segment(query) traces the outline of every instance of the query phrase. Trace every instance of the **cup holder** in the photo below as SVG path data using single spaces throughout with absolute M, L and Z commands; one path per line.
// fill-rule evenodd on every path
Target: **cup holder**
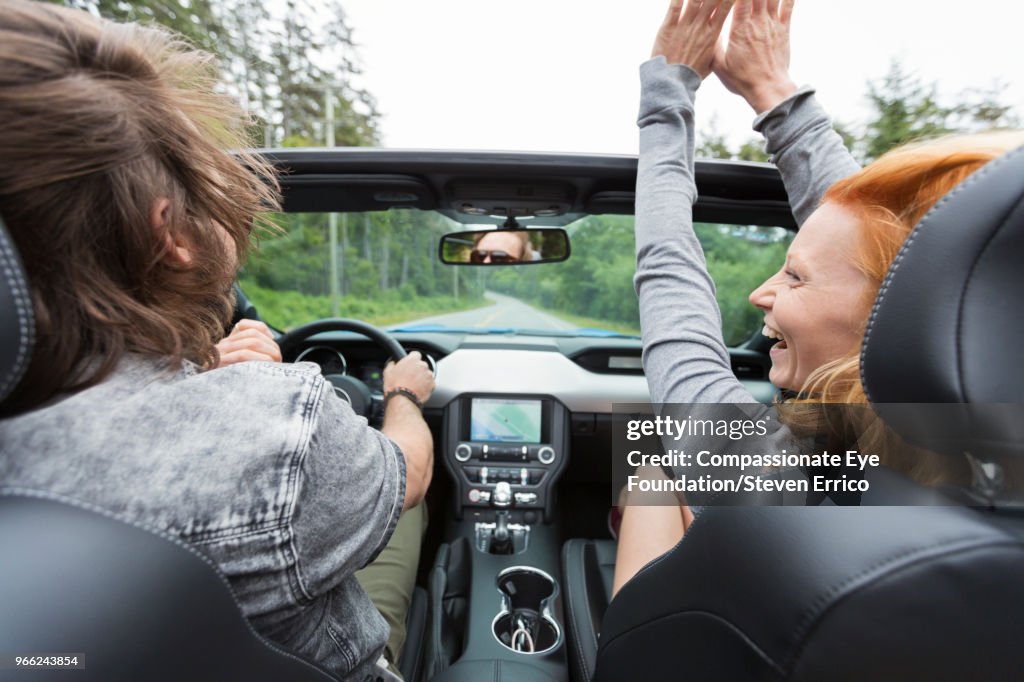
M 557 593 L 557 583 L 546 573 L 536 568 L 520 566 L 503 570 L 497 577 L 497 587 L 502 596 L 502 609 L 493 621 L 492 628 L 495 638 L 505 647 L 514 652 L 524 654 L 544 654 L 556 649 L 561 642 L 561 631 L 552 614 L 551 606 Z

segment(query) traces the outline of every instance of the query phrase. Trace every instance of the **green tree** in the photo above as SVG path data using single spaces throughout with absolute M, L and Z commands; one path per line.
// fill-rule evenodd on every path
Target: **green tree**
M 940 95 L 937 83 L 926 83 L 905 68 L 899 60 L 892 60 L 887 73 L 879 79 L 868 81 L 866 96 L 871 112 L 866 122 L 861 127 L 834 120 L 833 125 L 848 149 L 863 163 L 870 162 L 896 146 L 915 140 L 953 132 L 974 132 L 992 129 L 1019 127 L 1020 119 L 1012 106 L 1004 103 L 1001 98 L 1004 87 L 997 82 L 987 88 L 967 89 L 954 98 L 954 104 L 947 104 Z M 769 161 L 760 138 L 750 138 L 735 149 L 730 145 L 727 136 L 718 131 L 716 119 L 712 118 L 710 125 L 698 133 L 696 151 L 697 158 L 732 159 L 751 161 Z
M 707 128 L 700 131 L 696 138 L 695 157 L 707 159 L 730 159 L 734 157 L 734 153 L 730 149 L 726 135 L 718 131 L 717 118 L 713 116 Z
M 1000 87 L 997 83 L 987 89 L 968 89 L 954 97 L 955 105 L 942 102 L 936 83 L 925 83 L 918 77 L 908 72 L 898 60 L 893 60 L 886 75 L 879 82 L 869 82 L 867 97 L 872 109 L 872 114 L 864 128 L 859 144 L 863 161 L 870 162 L 896 146 L 918 139 L 954 132 L 972 132 L 1019 125 L 1019 120 L 1011 107 L 1000 102 Z
M 996 82 L 987 88 L 968 89 L 962 93 L 958 99 L 960 103 L 951 108 L 953 125 L 957 130 L 968 131 L 978 131 L 1007 128 L 1016 128 L 1020 126 L 1020 119 L 1011 105 L 1003 104 L 1001 97 L 1006 85 Z
M 736 154 L 732 157 L 744 161 L 765 162 L 769 161 L 769 156 L 765 150 L 763 143 L 759 140 L 751 138 L 741 145 Z
M 939 103 L 936 83 L 924 84 L 915 76 L 907 72 L 899 61 L 893 60 L 886 75 L 878 82 L 869 82 L 867 96 L 873 110 L 873 116 L 868 122 L 862 139 L 863 155 L 869 161 L 877 158 L 892 148 L 915 139 L 951 132 L 947 124 L 952 111 Z
M 751 137 L 746 141 L 735 151 L 730 147 L 726 136 L 717 129 L 717 118 L 713 117 L 707 129 L 701 130 L 697 136 L 695 154 L 696 158 L 715 159 L 733 159 L 746 161 L 765 162 L 769 161 L 769 157 L 764 148 L 763 142 L 759 139 Z
M 196 46 L 211 52 L 216 52 L 217 45 L 224 36 L 224 28 L 219 14 L 210 0 L 150 0 L 146 2 L 125 2 L 121 0 L 65 0 L 64 4 L 71 7 L 88 10 L 110 19 L 121 22 L 155 23 L 171 29 L 185 37 Z
M 328 91 L 334 96 L 334 143 L 352 147 L 379 143 L 379 113 L 372 94 L 352 84 L 360 71 L 358 56 L 342 5 L 338 0 L 288 0 L 279 6 L 256 0 L 140 0 L 128 3 L 121 0 L 63 0 L 67 5 L 88 10 L 110 19 L 163 25 L 217 56 L 228 88 L 253 116 L 257 126 L 253 137 L 265 146 L 325 143 L 326 99 Z

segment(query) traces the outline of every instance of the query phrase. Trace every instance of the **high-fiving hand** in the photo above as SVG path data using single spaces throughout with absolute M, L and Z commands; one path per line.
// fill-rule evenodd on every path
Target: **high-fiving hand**
M 669 64 L 682 64 L 690 67 L 703 79 L 711 73 L 717 44 L 724 23 L 735 0 L 672 0 L 666 16 L 657 34 L 651 57 L 664 56 Z
M 729 90 L 741 96 L 759 113 L 768 110 L 792 94 L 797 88 L 789 76 L 790 46 L 790 25 L 794 0 L 737 0 L 734 12 L 727 46 L 719 42 L 713 62 L 713 71 Z

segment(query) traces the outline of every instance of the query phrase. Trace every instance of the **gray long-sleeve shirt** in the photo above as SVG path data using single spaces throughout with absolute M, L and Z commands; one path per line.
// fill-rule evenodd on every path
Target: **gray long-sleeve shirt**
M 643 345 L 643 363 L 653 403 L 751 403 L 757 401 L 733 374 L 715 296 L 715 286 L 708 273 L 701 246 L 692 228 L 692 206 L 697 196 L 694 174 L 694 96 L 701 79 L 688 66 L 670 65 L 660 56 L 641 65 L 640 152 L 637 183 L 635 228 L 637 267 L 634 283 L 638 296 Z M 809 88 L 804 88 L 755 120 L 754 128 L 766 135 L 768 151 L 781 172 L 798 224 L 802 224 L 815 208 L 829 185 L 859 169 Z

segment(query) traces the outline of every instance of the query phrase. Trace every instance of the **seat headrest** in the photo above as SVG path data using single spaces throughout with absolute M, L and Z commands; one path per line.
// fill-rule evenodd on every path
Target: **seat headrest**
M 4 223 L 0 218 L 0 402 L 6 398 L 23 375 L 28 366 L 34 342 L 35 320 L 26 275 L 17 252 Z
M 893 263 L 881 287 L 867 325 L 861 356 L 862 382 L 871 404 L 906 403 L 946 403 L 973 404 L 971 422 L 976 426 L 979 407 L 997 403 L 1024 403 L 1024 366 L 1017 345 L 1024 340 L 1024 307 L 1016 298 L 1024 288 L 1024 146 L 983 166 L 951 191 L 913 228 Z M 1020 438 L 1019 428 L 1000 419 L 985 420 L 984 431 L 960 432 L 961 442 L 957 449 L 984 444 L 988 446 Z M 894 424 L 904 437 L 919 444 L 930 434 L 910 433 Z M 935 427 L 935 420 L 916 420 L 922 430 Z

